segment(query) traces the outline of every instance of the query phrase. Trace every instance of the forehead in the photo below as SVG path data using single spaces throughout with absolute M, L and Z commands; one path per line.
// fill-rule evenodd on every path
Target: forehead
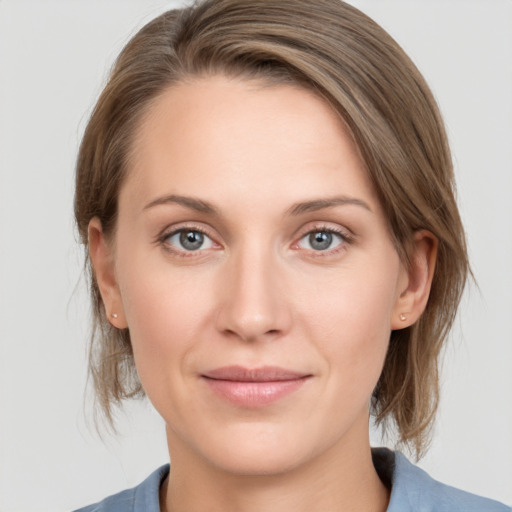
M 220 200 L 227 194 L 244 194 L 245 200 L 249 195 L 266 194 L 267 201 L 276 195 L 282 200 L 295 201 L 303 196 L 356 192 L 375 199 L 365 166 L 349 132 L 340 118 L 329 105 L 310 91 L 291 85 L 265 85 L 259 82 L 215 76 L 172 86 L 154 100 L 145 114 L 136 132 L 129 169 L 128 181 L 133 189 L 147 198 L 158 193 L 181 193 L 193 191 L 205 195 L 207 200 Z

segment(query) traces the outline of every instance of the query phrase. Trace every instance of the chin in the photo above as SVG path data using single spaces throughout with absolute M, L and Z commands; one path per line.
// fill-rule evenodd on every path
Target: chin
M 214 463 L 218 468 L 227 473 L 243 476 L 273 476 L 288 473 L 301 465 L 306 458 L 299 453 L 298 454 L 296 446 L 294 450 L 280 448 L 279 450 L 273 450 L 260 446 L 247 447 L 238 445 L 232 452 L 225 452 L 219 457 L 215 457 Z
M 273 425 L 266 425 L 244 425 L 229 429 L 215 439 L 210 438 L 209 446 L 201 446 L 197 447 L 204 457 L 216 468 L 230 474 L 249 476 L 264 476 L 277 475 L 289 472 L 301 466 L 316 452 L 320 453 L 324 447 L 315 445 L 310 438 L 309 442 L 303 432 L 292 432 L 288 429 Z

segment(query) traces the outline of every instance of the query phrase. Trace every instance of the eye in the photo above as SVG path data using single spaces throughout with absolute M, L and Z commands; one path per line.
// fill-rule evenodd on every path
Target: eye
M 167 244 L 180 251 L 190 252 L 208 249 L 212 248 L 215 245 L 211 238 L 201 231 L 193 229 L 181 229 L 167 236 L 164 240 Z
M 315 230 L 308 233 L 299 240 L 298 245 L 301 248 L 316 251 L 325 251 L 334 249 L 341 245 L 345 240 L 341 234 L 331 230 Z

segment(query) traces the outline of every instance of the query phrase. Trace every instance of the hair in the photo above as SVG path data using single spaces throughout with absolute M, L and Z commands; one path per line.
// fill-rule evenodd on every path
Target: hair
M 456 203 L 453 168 L 443 122 L 433 95 L 415 65 L 387 32 L 359 10 L 339 0 L 205 0 L 187 8 L 168 11 L 147 24 L 128 43 L 119 56 L 88 122 L 78 154 L 76 174 L 75 215 L 81 241 L 84 245 L 93 311 L 89 366 L 98 404 L 112 424 L 113 407 L 127 398 L 145 395 L 135 369 L 129 329 L 116 330 L 108 321 L 88 254 L 88 224 L 93 217 L 99 218 L 107 238 L 115 232 L 118 196 L 129 167 L 131 148 L 139 122 L 151 103 L 173 84 L 217 74 L 275 84 L 298 85 L 314 92 L 331 106 L 348 127 L 364 161 L 388 221 L 391 236 L 403 264 L 409 265 L 408 250 L 416 230 L 427 230 L 438 238 L 438 255 L 429 299 L 424 313 L 413 326 L 392 332 L 382 374 L 374 391 L 371 410 L 378 425 L 396 428 L 399 441 L 420 457 L 428 445 L 439 398 L 439 355 L 456 314 L 469 270 L 465 237 Z

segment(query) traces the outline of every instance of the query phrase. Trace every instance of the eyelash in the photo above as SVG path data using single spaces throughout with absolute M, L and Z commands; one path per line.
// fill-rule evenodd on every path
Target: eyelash
M 301 249 L 298 245 L 304 238 L 315 233 L 326 233 L 335 235 L 340 237 L 341 241 L 339 245 L 332 249 L 321 250 L 305 249 L 314 257 L 326 257 L 334 255 L 348 248 L 345 246 L 352 244 L 355 237 L 346 230 L 338 229 L 331 226 L 319 225 L 307 230 L 301 234 L 297 241 L 292 244 L 292 249 L 298 250 Z M 199 249 L 195 251 L 177 249 L 167 242 L 172 237 L 183 232 L 197 232 L 209 238 L 214 245 L 220 246 L 209 233 L 206 229 L 193 225 L 187 225 L 164 232 L 158 236 L 156 242 L 162 246 L 167 251 L 178 257 L 197 257 L 204 249 Z
M 340 237 L 341 241 L 339 245 L 332 249 L 320 250 L 314 250 L 312 249 L 308 250 L 309 254 L 316 258 L 327 257 L 337 255 L 339 252 L 347 250 L 347 245 L 353 244 L 354 237 L 348 230 L 344 230 L 325 225 L 318 225 L 304 232 L 293 245 L 292 248 L 296 248 L 299 250 L 298 244 L 305 238 L 315 233 L 326 233 L 335 235 Z
M 189 251 L 176 248 L 167 242 L 172 237 L 180 233 L 187 232 L 194 232 L 199 233 L 209 238 L 214 245 L 219 245 L 209 233 L 207 230 L 201 227 L 192 225 L 186 225 L 169 231 L 165 231 L 160 235 L 157 238 L 156 242 L 160 244 L 163 248 L 174 256 L 187 258 L 188 257 L 197 257 L 205 249 L 199 249 L 195 251 Z

